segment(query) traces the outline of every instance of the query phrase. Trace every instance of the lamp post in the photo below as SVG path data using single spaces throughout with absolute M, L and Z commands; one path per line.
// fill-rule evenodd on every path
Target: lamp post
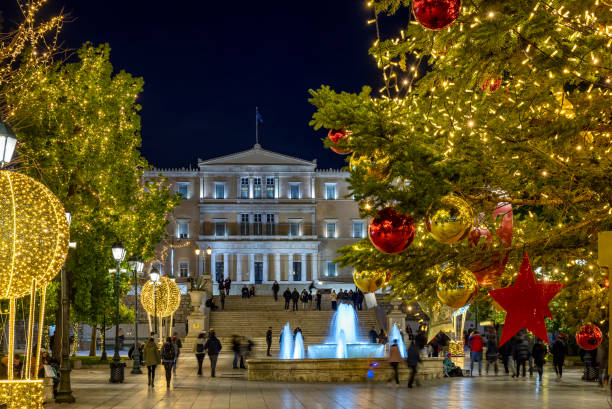
M 150 273 L 150 278 L 153 282 L 154 286 L 154 296 L 153 294 L 154 302 L 154 311 L 155 335 L 158 336 L 158 324 L 157 313 L 156 292 L 156 287 L 160 276 L 159 271 L 157 268 L 153 267 Z
M 126 253 L 126 249 L 119 241 L 112 245 L 112 253 L 113 257 L 116 262 L 116 280 L 115 284 L 116 300 L 116 312 L 115 335 L 114 355 L 110 367 L 111 374 L 110 375 L 110 383 L 122 383 L 124 379 L 124 370 L 125 364 L 120 362 L 119 345 L 119 321 L 120 317 L 119 312 L 119 302 L 120 292 L 119 288 L 120 280 L 120 264 L 123 260 Z
M 135 312 L 135 330 L 134 351 L 132 356 L 134 361 L 133 365 L 132 374 L 142 374 L 140 367 L 140 352 L 138 344 L 138 277 L 142 272 L 144 267 L 144 263 L 138 258 L 132 255 L 128 261 L 129 268 L 133 271 L 134 277 L 134 294 L 135 302 L 134 306 Z
M 209 256 L 211 256 L 212 252 L 212 249 L 209 245 L 206 250 L 206 254 Z M 210 275 L 212 276 L 213 274 L 213 268 L 212 263 L 211 261 Z M 204 264 L 203 269 L 204 272 L 205 270 L 205 264 Z M 204 263 L 204 260 L 203 262 Z
M 9 126 L 1 122 L 0 123 L 0 168 L 11 161 L 17 141 L 15 135 Z

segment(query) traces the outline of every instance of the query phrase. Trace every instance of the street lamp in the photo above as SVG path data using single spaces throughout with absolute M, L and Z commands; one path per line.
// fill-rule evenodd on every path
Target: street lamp
M 199 257 L 201 252 L 200 248 L 199 247 L 195 249 L 195 253 L 198 258 L 197 260 L 198 268 L 198 275 L 199 277 L 202 273 L 202 269 L 201 271 L 202 264 Z M 192 282 L 193 284 L 193 280 L 192 278 Z
M 134 277 L 134 291 L 135 307 L 134 305 L 135 313 L 135 336 L 133 358 L 134 362 L 133 365 L 132 374 L 142 374 L 140 367 L 140 352 L 138 344 L 138 278 L 142 272 L 144 267 L 144 263 L 138 258 L 132 255 L 128 261 L 128 265 L 131 271 L 133 271 Z
M 212 252 L 212 249 L 209 245 L 206 250 L 206 254 L 209 256 L 211 256 Z M 210 273 L 211 277 L 213 274 L 213 268 L 212 261 L 211 259 L 211 264 Z M 205 269 L 203 266 L 203 270 L 205 273 Z M 214 281 L 214 278 L 213 279 Z
M 122 383 L 124 379 L 124 370 L 125 364 L 120 363 L 119 346 L 119 302 L 120 292 L 119 288 L 120 280 L 120 264 L 124 259 L 126 252 L 125 247 L 119 242 L 115 242 L 112 247 L 112 253 L 113 257 L 116 262 L 116 280 L 115 284 L 116 298 L 116 314 L 115 337 L 114 354 L 113 359 L 110 365 L 111 374 L 110 379 L 110 383 Z
M 156 295 L 156 287 L 158 283 L 160 276 L 159 271 L 157 268 L 153 267 L 151 270 L 150 274 L 150 278 L 153 282 L 154 286 L 154 293 L 153 297 L 154 301 L 154 314 L 155 332 L 156 337 L 158 333 L 157 305 L 156 300 L 157 300 Z
M 15 135 L 9 126 L 1 122 L 0 123 L 0 168 L 11 161 L 17 141 Z

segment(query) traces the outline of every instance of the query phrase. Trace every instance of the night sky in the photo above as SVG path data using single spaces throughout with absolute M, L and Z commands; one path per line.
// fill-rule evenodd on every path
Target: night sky
M 62 37 L 65 48 L 77 48 L 85 41 L 110 44 L 113 67 L 144 78 L 145 86 L 140 98 L 142 123 L 143 155 L 156 167 L 178 167 L 195 165 L 198 157 L 205 159 L 251 148 L 255 142 L 255 106 L 259 106 L 264 122 L 260 130 L 260 142 L 263 148 L 309 160 L 317 158 L 319 168 L 338 168 L 344 165 L 344 157 L 322 147 L 321 139 L 326 135 L 325 130 L 314 131 L 308 124 L 315 109 L 308 101 L 308 89 L 325 84 L 338 91 L 358 92 L 362 85 L 380 85 L 380 75 L 367 50 L 375 39 L 375 27 L 365 22 L 373 16 L 362 0 L 314 0 L 307 2 L 277 1 L 243 2 L 175 1 L 160 3 L 138 0 L 49 0 L 44 13 L 56 12 L 63 7 L 73 20 L 64 27 Z M 15 10 L 4 9 L 9 28 Z

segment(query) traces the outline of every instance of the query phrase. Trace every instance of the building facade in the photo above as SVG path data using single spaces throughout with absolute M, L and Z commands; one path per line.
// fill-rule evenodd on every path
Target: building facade
M 367 220 L 359 217 L 358 206 L 350 197 L 347 180 L 348 172 L 333 170 L 317 170 L 316 160 L 308 161 L 265 150 L 257 143 L 252 149 L 221 157 L 198 161 L 198 169 L 155 169 L 146 173 L 145 177 L 163 175 L 171 185 L 172 189 L 183 196 L 181 203 L 174 211 L 168 226 L 168 239 L 158 245 L 158 264 L 164 274 L 175 277 L 179 283 L 202 274 L 211 274 L 215 280 L 230 277 L 235 284 L 270 284 L 276 279 L 280 284 L 318 282 L 322 285 L 352 281 L 352 268 L 339 266 L 333 262 L 339 248 L 357 241 L 367 235 Z M 206 254 L 209 247 L 212 254 Z

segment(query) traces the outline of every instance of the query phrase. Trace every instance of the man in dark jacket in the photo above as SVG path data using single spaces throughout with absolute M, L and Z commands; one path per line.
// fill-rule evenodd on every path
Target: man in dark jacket
M 316 309 L 320 311 L 321 309 L 321 305 L 322 295 L 320 291 L 321 290 L 317 290 L 316 297 Z
M 208 353 L 211 364 L 211 377 L 215 377 L 215 373 L 216 365 L 219 353 L 222 349 L 222 345 L 216 336 L 214 329 L 210 329 L 210 333 L 209 337 L 204 346 L 204 348 Z
M 267 356 L 271 356 L 270 349 L 271 349 L 272 339 L 272 327 L 269 327 L 266 333 L 267 354 Z
M 547 349 L 541 339 L 537 338 L 532 350 L 532 354 L 535 365 L 539 376 L 539 380 L 542 381 L 543 372 L 543 368 L 545 361 L 545 357 L 547 353 Z
M 553 364 L 557 376 L 557 380 L 561 380 L 562 376 L 562 369 L 564 364 L 564 360 L 567 352 L 567 348 L 564 342 L 562 335 L 558 335 L 553 343 L 550 347 L 550 351 L 553 356 Z
M 283 294 L 283 297 L 285 301 L 285 307 L 284 305 L 285 310 L 289 311 L 289 305 L 291 298 L 292 295 L 290 290 L 288 287 Z
M 496 338 L 494 334 L 489 334 L 493 336 L 488 336 L 487 339 L 486 362 L 487 361 L 485 370 L 488 376 L 489 371 L 489 365 L 493 365 L 495 375 L 497 376 L 498 372 L 498 366 L 497 361 L 499 352 Z
M 280 287 L 277 281 L 275 280 L 272 287 L 273 295 L 275 301 L 279 300 L 278 299 L 278 295 L 280 288 Z
M 300 294 L 295 287 L 292 293 L 291 292 L 292 306 L 292 311 L 297 311 L 298 309 L 298 302 L 300 298 Z
M 370 343 L 377 343 L 378 335 L 378 334 L 374 327 L 372 327 L 368 334 L 369 340 L 370 338 Z
M 529 349 L 529 343 L 525 333 L 523 332 L 517 336 L 517 340 L 515 346 L 515 351 L 516 371 L 515 376 L 518 378 L 520 374 L 520 369 L 522 365 L 522 376 L 525 377 L 526 375 L 526 363 L 531 355 L 531 351 Z
M 512 368 L 512 364 L 511 360 L 513 352 L 512 340 L 508 340 L 499 348 L 499 352 L 501 356 L 502 362 L 504 366 L 505 375 L 509 375 L 511 370 L 514 375 L 514 368 Z
M 421 362 L 421 358 L 419 353 L 419 349 L 415 342 L 411 342 L 407 352 L 407 364 L 411 371 L 408 383 L 408 388 L 412 388 L 413 383 L 417 372 L 417 365 Z M 418 387 L 418 381 L 417 384 Z

